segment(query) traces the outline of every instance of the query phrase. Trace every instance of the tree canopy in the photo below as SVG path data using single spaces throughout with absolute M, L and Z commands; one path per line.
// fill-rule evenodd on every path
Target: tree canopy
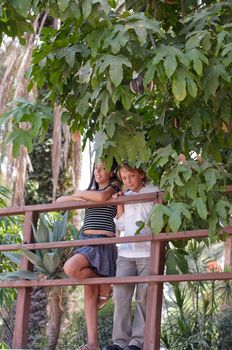
M 232 136 L 231 78 L 232 64 L 232 5 L 231 1 L 163 0 L 132 1 L 96 0 L 9 0 L 0 2 L 0 31 L 24 42 L 25 32 L 33 33 L 33 20 L 41 21 L 43 13 L 48 13 L 48 19 L 43 29 L 37 46 L 34 50 L 32 67 L 28 73 L 30 90 L 34 85 L 42 92 L 43 100 L 34 104 L 19 100 L 14 107 L 13 115 L 14 128 L 10 138 L 14 145 L 16 154 L 21 142 L 31 150 L 33 138 L 38 135 L 43 136 L 51 122 L 49 108 L 59 103 L 63 109 L 62 121 L 69 125 L 72 131 L 80 131 L 86 139 L 94 139 L 97 157 L 105 157 L 107 165 L 111 164 L 114 156 L 119 163 L 126 159 L 134 166 L 147 165 L 150 178 L 166 190 L 165 205 L 155 205 L 151 221 L 154 231 L 158 233 L 164 228 L 175 232 L 180 229 L 209 226 L 212 236 L 220 226 L 225 224 L 232 206 L 223 193 L 225 184 L 230 183 Z M 49 25 L 49 18 L 60 18 L 60 27 L 56 29 Z M 1 124 L 13 116 L 10 111 L 1 118 Z M 30 122 L 28 129 L 21 129 L 21 122 Z

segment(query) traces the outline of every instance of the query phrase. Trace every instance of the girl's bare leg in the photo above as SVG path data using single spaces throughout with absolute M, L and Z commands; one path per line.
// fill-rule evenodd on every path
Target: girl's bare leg
M 66 274 L 70 277 L 81 279 L 89 278 L 94 277 L 98 277 L 98 274 L 97 274 L 90 268 L 89 263 L 85 256 L 81 254 L 76 254 L 66 261 L 64 265 L 64 270 Z
M 85 285 L 84 288 L 84 311 L 87 330 L 88 343 L 91 347 L 91 349 L 98 350 L 99 350 L 98 328 L 98 324 L 97 309 L 98 298 L 99 286 L 97 285 Z
M 99 289 L 99 285 L 84 285 L 84 311 L 87 331 L 88 343 L 89 347 L 94 350 L 99 350 L 98 327 L 97 309 L 98 301 Z M 89 263 L 85 256 L 81 254 L 77 254 L 67 260 L 64 266 L 64 270 L 67 275 L 74 278 L 82 279 L 89 278 L 98 277 L 100 276 L 89 267 Z

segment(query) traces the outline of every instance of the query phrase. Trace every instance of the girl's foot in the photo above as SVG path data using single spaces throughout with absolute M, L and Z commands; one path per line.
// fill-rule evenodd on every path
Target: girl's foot
M 99 346 L 96 346 L 87 344 L 85 345 L 84 345 L 79 348 L 75 349 L 76 350 L 101 350 Z

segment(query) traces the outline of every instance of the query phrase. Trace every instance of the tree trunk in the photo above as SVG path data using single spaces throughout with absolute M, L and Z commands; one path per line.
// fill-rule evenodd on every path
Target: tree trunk
M 7 60 L 7 67 L 0 85 L 0 115 L 5 111 L 7 102 L 9 101 L 9 97 L 10 89 L 12 88 L 12 84 L 14 80 L 15 72 L 17 65 L 18 61 L 19 53 L 20 52 L 19 47 L 15 46 L 14 50 L 11 51 L 13 52 L 9 54 L 10 58 L 9 63 Z
M 63 310 L 61 309 L 62 293 L 62 288 L 58 288 L 54 287 L 50 289 L 49 304 L 48 303 L 49 313 L 48 334 L 48 345 L 46 350 L 55 350 L 59 337 L 61 321 Z
M 79 189 L 81 174 L 81 169 L 82 165 L 81 158 L 82 151 L 81 144 L 81 133 L 76 131 L 73 135 L 72 137 L 73 141 L 72 148 L 72 159 L 73 167 L 72 165 L 73 173 L 73 177 L 74 187 L 75 189 Z
M 58 181 L 61 162 L 61 114 L 62 110 L 61 110 L 60 106 L 55 106 L 53 114 L 54 117 L 53 122 L 53 131 L 52 158 L 52 173 L 53 189 L 53 193 L 52 197 L 53 199 L 53 203 L 56 199 L 56 193 Z
M 26 147 L 22 146 L 20 148 L 20 153 L 16 160 L 15 168 L 16 172 L 16 175 L 14 183 L 14 191 L 12 201 L 13 206 L 24 206 L 24 192 L 27 173 L 27 167 L 29 156 Z M 19 68 L 17 72 L 17 76 L 15 78 L 15 82 L 16 88 L 14 94 L 14 100 L 18 98 L 23 98 L 21 97 L 27 98 L 28 94 L 27 90 L 28 82 L 25 75 L 30 65 L 31 61 L 32 52 L 35 44 L 35 35 L 31 34 L 28 38 L 27 45 L 22 58 Z M 37 23 L 36 21 L 35 26 L 36 28 Z M 21 127 L 24 128 L 24 125 Z

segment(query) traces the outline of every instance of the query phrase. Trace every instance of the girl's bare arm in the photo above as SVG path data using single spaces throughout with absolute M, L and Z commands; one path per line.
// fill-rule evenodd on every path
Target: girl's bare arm
M 117 205 L 117 213 L 116 218 L 118 219 L 123 215 L 124 211 L 124 205 Z M 120 196 L 124 195 L 122 191 L 120 191 L 116 193 L 111 197 L 114 198 L 115 198 L 115 199 L 119 197 Z
M 115 189 L 109 186 L 104 190 L 100 191 L 96 190 L 76 190 L 74 194 L 67 196 L 62 196 L 56 200 L 58 201 L 56 202 L 79 200 L 90 200 L 99 202 L 103 202 L 106 201 L 111 198 L 114 193 L 115 193 Z

